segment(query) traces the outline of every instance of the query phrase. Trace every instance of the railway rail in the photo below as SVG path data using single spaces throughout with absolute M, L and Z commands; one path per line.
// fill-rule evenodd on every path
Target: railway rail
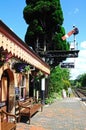
M 78 88 L 74 90 L 74 92 L 75 96 L 81 98 L 81 100 L 86 102 L 86 87 L 84 88 L 85 87 L 81 88 Z

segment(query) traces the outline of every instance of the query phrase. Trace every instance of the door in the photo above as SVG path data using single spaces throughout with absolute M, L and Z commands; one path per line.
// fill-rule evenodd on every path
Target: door
M 8 78 L 6 76 L 2 76 L 1 85 L 1 97 L 2 109 L 6 110 L 7 112 L 8 110 Z

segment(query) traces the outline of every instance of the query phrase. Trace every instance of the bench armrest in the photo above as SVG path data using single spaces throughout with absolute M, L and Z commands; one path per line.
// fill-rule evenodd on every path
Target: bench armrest
M 7 121 L 8 121 L 8 117 L 13 117 L 13 122 L 16 123 L 16 119 L 17 120 L 15 115 L 7 112 L 3 110 L 1 110 L 1 122 L 5 121 L 4 120 L 4 118 L 5 116 Z

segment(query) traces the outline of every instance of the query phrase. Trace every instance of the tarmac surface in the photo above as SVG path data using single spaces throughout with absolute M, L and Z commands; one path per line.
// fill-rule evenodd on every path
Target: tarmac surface
M 30 126 L 27 120 L 26 122 L 26 118 L 22 121 L 19 123 L 17 123 L 17 130 L 86 130 L 86 104 L 79 99 L 80 98 L 76 98 L 72 97 L 74 98 L 67 98 L 59 100 L 55 100 L 55 102 L 50 105 L 45 105 L 43 109 L 43 112 L 40 111 L 35 114 L 31 119 L 31 123 Z

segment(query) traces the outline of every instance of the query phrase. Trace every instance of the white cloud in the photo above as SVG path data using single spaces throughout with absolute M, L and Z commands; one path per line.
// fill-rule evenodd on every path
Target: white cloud
M 81 47 L 85 49 L 86 49 L 86 41 L 82 41 L 84 42 L 81 42 Z
M 74 9 L 68 12 L 69 15 L 71 15 L 79 13 L 79 9 L 77 8 Z
M 75 8 L 74 13 L 75 14 L 79 12 L 79 9 L 77 8 Z
M 69 79 L 76 79 L 76 78 L 80 73 L 78 69 L 71 69 L 71 76 L 70 74 L 71 78 Z
M 86 73 L 86 50 L 80 50 L 78 58 L 75 58 L 74 64 L 75 62 L 75 68 L 71 69 L 70 68 L 71 75 L 71 79 L 75 79 L 78 75 L 85 73 Z

